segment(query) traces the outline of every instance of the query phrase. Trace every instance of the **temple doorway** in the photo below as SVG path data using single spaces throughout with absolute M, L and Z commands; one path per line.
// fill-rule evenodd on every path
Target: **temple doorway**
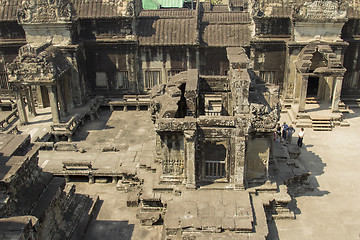
M 308 97 L 316 97 L 318 96 L 319 84 L 319 77 L 315 76 L 309 76 L 308 79 L 307 96 Z

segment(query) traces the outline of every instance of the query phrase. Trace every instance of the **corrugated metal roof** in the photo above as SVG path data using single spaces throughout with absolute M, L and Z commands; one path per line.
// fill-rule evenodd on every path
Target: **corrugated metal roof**
M 184 0 L 156 0 L 160 2 L 161 7 L 168 8 L 176 7 L 177 8 L 182 8 L 184 3 Z
M 161 8 L 159 7 L 166 8 L 182 8 L 184 4 L 184 0 L 142 0 L 142 6 L 144 10 L 153 10 Z
M 192 45 L 196 44 L 196 23 L 194 19 L 187 18 L 181 19 L 179 18 L 167 19 L 140 18 L 140 21 L 138 25 L 138 37 L 140 45 Z
M 251 37 L 250 32 L 249 25 L 245 24 L 201 24 L 201 45 L 213 47 L 234 46 L 242 46 L 242 47 L 250 45 L 250 39 Z

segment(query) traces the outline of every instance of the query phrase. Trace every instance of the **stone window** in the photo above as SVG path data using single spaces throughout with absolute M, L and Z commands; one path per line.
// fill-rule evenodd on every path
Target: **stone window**
M 209 179 L 218 179 L 225 178 L 226 176 L 226 164 L 227 150 L 225 146 L 226 146 L 226 141 L 206 141 L 205 144 L 205 177 Z
M 145 85 L 145 89 L 149 89 L 158 84 L 161 83 L 161 72 L 158 70 L 148 70 L 150 71 L 145 71 L 144 74 Z
M 108 88 L 108 81 L 106 72 L 96 72 L 96 80 L 95 82 L 96 88 Z
M 222 95 L 220 94 L 205 94 L 205 111 L 204 111 L 206 116 L 221 116 L 222 110 Z
M 170 77 L 175 75 L 181 72 L 181 71 L 185 71 L 182 69 L 170 69 L 172 70 L 168 70 L 167 73 L 167 83 L 170 79 Z
M 268 83 L 275 84 L 276 84 L 275 81 L 275 71 L 260 71 L 260 75 L 261 79 Z
M 183 174 L 184 168 L 184 157 L 183 155 L 184 151 L 184 147 L 183 136 L 174 134 L 175 135 L 167 135 L 163 136 L 163 141 L 166 145 L 164 146 L 166 150 L 165 157 L 163 160 L 163 174 L 167 175 L 178 176 Z
M 6 72 L 0 72 L 0 89 L 4 90 L 8 90 L 9 88 L 8 80 Z
M 127 89 L 129 86 L 129 72 L 127 71 L 120 71 L 116 73 L 116 88 L 119 89 Z

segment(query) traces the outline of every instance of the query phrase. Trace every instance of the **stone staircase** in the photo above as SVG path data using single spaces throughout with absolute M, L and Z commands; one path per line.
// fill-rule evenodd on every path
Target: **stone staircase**
M 332 131 L 332 122 L 330 118 L 328 117 L 313 117 L 311 118 L 312 122 L 312 127 L 314 131 Z
M 319 104 L 319 100 L 315 97 L 307 97 L 305 101 L 306 104 Z
M 352 96 L 354 97 L 342 97 L 341 100 L 346 107 L 351 108 L 360 108 L 360 98 L 356 96 Z

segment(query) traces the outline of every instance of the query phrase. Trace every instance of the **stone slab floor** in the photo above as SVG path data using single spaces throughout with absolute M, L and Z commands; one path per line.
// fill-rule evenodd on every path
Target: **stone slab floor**
M 307 169 L 312 172 L 311 180 L 316 189 L 296 197 L 296 220 L 276 220 L 271 229 L 270 239 L 283 239 L 287 240 L 306 239 L 360 239 L 360 206 L 359 202 L 360 198 L 360 109 L 354 109 L 354 113 L 343 115 L 351 125 L 350 127 L 337 127 L 330 132 L 316 132 L 309 129 L 305 129 L 306 134 L 304 140 L 305 145 L 302 149 L 301 160 Z M 139 221 L 136 217 L 137 208 L 126 208 L 126 193 L 116 191 L 115 184 L 91 184 L 85 183 L 76 183 L 78 192 L 82 193 L 99 195 L 102 202 L 101 209 L 95 220 L 91 222 L 85 239 L 160 239 L 161 225 L 151 228 L 139 226 Z M 104 111 L 100 121 L 89 122 L 75 138 L 77 144 L 86 149 L 98 151 L 104 143 L 112 145 L 122 151 L 139 151 L 132 148 L 151 148 L 154 143 L 153 134 L 154 129 L 148 112 L 131 112 L 125 113 L 121 111 L 111 113 Z M 289 121 L 285 114 L 280 122 Z M 294 144 L 299 129 L 297 129 L 293 139 Z
M 146 111 L 127 111 L 129 112 L 117 111 L 111 112 L 107 110 L 100 111 L 100 118 L 95 121 L 86 123 L 74 137 L 75 142 L 77 146 L 85 149 L 89 152 L 95 151 L 100 151 L 103 146 L 109 146 L 114 147 L 120 151 L 114 154 L 120 154 L 123 152 L 136 152 L 136 156 L 140 157 L 143 152 L 153 151 L 155 147 L 155 131 L 150 117 L 150 113 Z M 100 209 L 95 218 L 91 221 L 84 239 L 89 240 L 109 239 L 126 240 L 135 240 L 140 239 L 159 240 L 161 235 L 162 226 L 157 226 L 151 227 L 140 226 L 140 221 L 135 217 L 138 212 L 138 208 L 130 208 L 126 206 L 127 193 L 121 192 L 116 190 L 116 184 L 111 183 L 101 184 L 102 183 L 89 184 L 86 182 L 71 182 L 76 184 L 76 192 L 92 195 L 98 195 L 100 199 Z
M 81 183 L 77 182 L 76 185 L 76 192 L 93 195 L 98 195 L 100 199 L 100 210 L 93 220 L 89 224 L 87 232 L 84 239 L 89 240 L 143 240 L 157 240 L 161 239 L 162 226 L 155 226 L 151 227 L 141 226 L 139 219 L 135 218 L 139 208 L 131 208 L 126 206 L 127 193 L 116 191 L 116 184 L 109 183 L 107 184 L 96 183 L 91 185 L 85 182 Z
M 296 197 L 297 208 L 295 208 L 296 220 L 278 220 L 275 222 L 276 228 L 272 227 L 272 233 L 268 239 L 283 239 L 287 240 L 308 239 L 320 240 L 331 239 L 360 239 L 360 177 L 359 173 L 360 169 L 360 109 L 354 109 L 354 113 L 350 114 L 345 114 L 344 118 L 350 123 L 351 127 L 335 127 L 334 131 L 324 132 L 314 131 L 311 129 L 305 129 L 304 145 L 302 149 L 301 160 L 307 169 L 312 173 L 311 180 L 315 188 L 314 192 L 308 192 Z M 295 142 L 299 129 L 296 129 L 293 140 Z M 281 123 L 289 119 L 283 114 Z

